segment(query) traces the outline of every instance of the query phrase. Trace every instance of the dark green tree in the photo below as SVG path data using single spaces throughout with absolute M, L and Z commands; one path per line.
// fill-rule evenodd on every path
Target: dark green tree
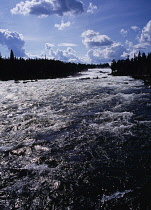
M 117 64 L 115 60 L 113 58 L 111 65 L 112 72 L 113 71 L 115 71 L 117 67 Z
M 12 49 L 11 48 L 10 55 L 10 60 L 14 60 L 15 57 Z

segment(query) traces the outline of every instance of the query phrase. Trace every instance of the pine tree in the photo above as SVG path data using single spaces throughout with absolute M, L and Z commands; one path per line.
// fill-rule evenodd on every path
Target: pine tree
M 14 54 L 12 49 L 11 48 L 10 55 L 10 60 L 14 60 Z

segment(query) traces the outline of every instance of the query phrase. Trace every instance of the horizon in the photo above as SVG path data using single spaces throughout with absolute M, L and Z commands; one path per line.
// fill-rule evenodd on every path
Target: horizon
M 151 19 L 150 12 L 151 2 L 147 0 L 145 2 L 141 0 L 137 1 L 135 0 L 123 2 L 119 0 L 114 1 L 114 3 L 110 0 L 106 1 L 104 0 L 100 1 L 94 0 L 93 2 L 84 0 L 68 0 L 64 1 L 56 0 L 30 0 L 26 1 L 16 0 L 11 1 L 5 0 L 1 5 L 0 16 L 1 16 L 0 39 L 0 51 L 3 57 L 9 57 L 10 51 L 12 49 L 16 57 L 29 58 L 44 58 L 58 60 L 66 62 L 98 64 L 101 63 L 110 63 L 113 59 L 117 60 L 126 58 L 129 56 L 131 58 L 140 51 L 147 53 L 151 52 Z

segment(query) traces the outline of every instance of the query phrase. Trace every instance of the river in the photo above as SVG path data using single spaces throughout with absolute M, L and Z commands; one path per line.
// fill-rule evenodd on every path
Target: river
M 67 78 L 32 81 L 20 81 L 18 84 L 13 81 L 0 81 L 0 166 L 1 183 L 0 190 L 0 208 L 6 210 L 12 209 L 27 210 L 44 210 L 48 209 L 55 210 L 112 210 L 123 209 L 121 210 L 151 209 L 151 89 L 140 80 L 136 80 L 130 77 L 112 76 L 110 69 L 91 69 L 76 76 Z

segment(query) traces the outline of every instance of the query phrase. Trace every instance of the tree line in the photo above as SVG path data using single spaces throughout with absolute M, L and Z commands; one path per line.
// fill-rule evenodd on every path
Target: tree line
M 131 76 L 135 78 L 146 79 L 150 81 L 151 81 L 151 53 L 147 53 L 149 54 L 147 55 L 144 53 L 141 54 L 140 51 L 137 56 L 134 53 L 134 58 L 129 59 L 129 57 L 125 60 L 119 60 L 117 61 L 113 60 L 111 64 L 112 74 L 115 75 Z
M 72 75 L 73 75 L 79 72 L 84 71 L 90 68 L 104 68 L 109 66 L 109 63 L 96 65 L 94 64 L 69 63 L 57 60 L 38 58 L 34 59 L 28 58 L 29 59 L 19 58 L 15 58 L 14 54 L 12 49 L 10 52 L 10 57 L 8 58 L 2 58 L 1 54 L 0 56 L 0 80 L 16 80 L 14 81 L 23 80 L 29 80 L 44 79 L 48 79 L 66 77 Z

